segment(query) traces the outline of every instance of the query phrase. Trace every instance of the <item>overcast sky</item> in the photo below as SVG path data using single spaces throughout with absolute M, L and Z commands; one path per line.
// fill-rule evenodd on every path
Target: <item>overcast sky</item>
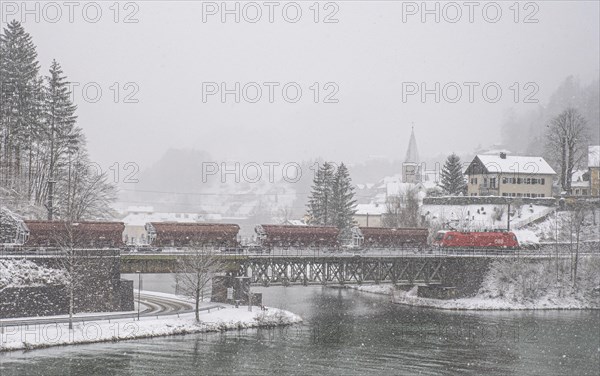
M 520 4 L 518 16 L 511 2 L 496 2 L 503 13 L 497 18 L 495 6 L 488 6 L 485 20 L 483 12 L 484 3 L 477 3 L 470 23 L 469 8 L 458 3 L 463 15 L 456 23 L 448 22 L 457 17 L 456 8 L 440 6 L 440 23 L 431 14 L 422 23 L 421 3 L 382 1 L 341 1 L 320 5 L 317 24 L 313 2 L 298 2 L 303 13 L 294 24 L 295 6 L 287 6 L 288 21 L 283 16 L 284 1 L 274 7 L 272 24 L 269 20 L 269 8 L 259 1 L 263 17 L 255 23 L 247 22 L 256 16 L 256 8 L 241 5 L 241 20 L 237 24 L 231 14 L 221 23 L 221 13 L 209 14 L 222 3 L 151 1 L 129 3 L 116 14 L 113 2 L 100 2 L 102 13 L 97 23 L 88 22 L 95 18 L 95 5 L 87 6 L 87 21 L 83 16 L 84 1 L 74 9 L 73 22 L 69 22 L 68 8 L 62 7 L 62 17 L 52 24 L 56 10 L 40 5 L 40 20 L 21 14 L 21 2 L 2 2 L 3 19 L 20 19 L 34 39 L 44 72 L 53 58 L 58 59 L 70 80 L 81 84 L 73 94 L 78 105 L 79 124 L 87 135 L 91 157 L 105 166 L 134 160 L 142 169 L 159 159 L 169 147 L 206 149 L 217 161 L 298 161 L 320 156 L 330 160 L 358 162 L 375 155 L 393 159 L 403 159 L 413 121 L 421 155 L 455 151 L 471 151 L 479 144 L 486 145 L 498 140 L 503 111 L 514 105 L 515 81 L 520 88 L 519 109 L 537 105 L 522 103 L 528 93 L 543 104 L 567 75 L 575 75 L 585 84 L 599 76 L 599 7 L 597 1 L 557 1 Z M 263 97 L 256 103 L 247 103 L 256 95 L 252 87 L 238 105 L 230 94 L 222 104 L 220 95 L 210 95 L 203 103 L 203 83 L 226 83 L 230 89 L 253 81 L 261 85 Z M 449 85 L 447 95 L 435 104 L 433 93 L 423 100 L 419 94 L 405 96 L 412 82 L 433 89 L 435 84 L 460 83 L 463 98 L 451 104 L 455 93 Z M 303 94 L 297 103 L 287 103 L 281 91 L 286 83 L 298 84 Z M 492 83 L 488 99 L 493 99 L 496 83 L 503 91 L 498 103 L 487 103 L 480 89 L 487 83 Z M 104 95 L 94 104 L 94 87 L 88 85 L 88 99 L 83 97 L 81 87 L 87 83 L 97 83 Z M 274 103 L 269 103 L 269 88 L 263 82 L 279 82 L 274 89 Z M 463 82 L 475 82 L 473 103 L 469 103 L 469 88 Z M 320 82 L 319 103 L 314 103 L 315 82 Z M 333 97 L 339 103 L 323 103 L 326 96 L 337 90 Z M 114 103 L 115 81 L 120 86 L 118 103 Z M 139 103 L 124 103 L 126 95 L 138 90 L 131 98 Z M 293 99 L 295 90 L 291 86 L 287 99 Z M 337 23 L 323 22 L 327 15 Z M 125 23 L 126 16 L 138 23 Z

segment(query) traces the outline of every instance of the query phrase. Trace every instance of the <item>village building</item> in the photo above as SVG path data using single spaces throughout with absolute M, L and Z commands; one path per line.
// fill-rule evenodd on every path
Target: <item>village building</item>
M 570 195 L 575 196 L 588 196 L 590 193 L 590 182 L 589 175 L 590 177 L 589 171 L 585 170 L 578 170 L 573 172 L 572 176 L 571 185 L 571 190 Z
M 412 128 L 407 150 L 403 164 L 401 174 L 385 177 L 375 184 L 368 187 L 357 187 L 367 189 L 372 195 L 368 202 L 358 204 L 356 208 L 356 212 L 354 216 L 354 223 L 360 227 L 383 227 L 385 216 L 387 212 L 388 204 L 392 198 L 404 196 L 414 191 L 421 202 L 427 189 L 435 186 L 434 179 L 434 175 L 435 171 L 430 171 L 428 175 L 423 173 L 421 163 L 420 165 L 419 156 L 414 128 Z
M 402 167 L 402 182 L 405 183 L 413 184 L 421 181 L 421 168 L 419 160 L 419 155 L 414 132 L 414 126 L 411 131 L 411 134 L 407 151 Z
M 475 196 L 533 197 L 552 197 L 552 184 L 556 173 L 548 163 L 542 157 L 520 156 L 511 156 L 503 152 L 495 155 L 477 155 L 464 173 L 468 176 L 468 195 Z
M 157 212 L 150 206 L 146 206 L 140 207 L 136 206 L 127 208 L 125 217 L 122 220 L 125 226 L 123 234 L 123 240 L 126 244 L 133 245 L 148 245 L 150 240 L 146 225 L 148 222 L 169 222 L 188 223 L 203 222 L 207 219 L 197 213 L 177 213 Z
M 594 145 L 588 147 L 588 164 L 590 195 L 595 196 L 600 196 L 600 145 Z
M 357 226 L 362 227 L 383 227 L 383 218 L 387 211 L 387 207 L 385 204 L 371 203 L 369 204 L 358 204 L 356 208 L 356 212 L 354 216 L 354 221 Z

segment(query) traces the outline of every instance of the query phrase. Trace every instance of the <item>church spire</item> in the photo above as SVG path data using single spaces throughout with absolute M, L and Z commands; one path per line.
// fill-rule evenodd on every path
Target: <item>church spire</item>
M 406 156 L 404 162 L 407 163 L 412 163 L 419 164 L 419 158 L 415 135 L 414 132 L 414 122 L 412 125 L 411 134 L 407 151 Z

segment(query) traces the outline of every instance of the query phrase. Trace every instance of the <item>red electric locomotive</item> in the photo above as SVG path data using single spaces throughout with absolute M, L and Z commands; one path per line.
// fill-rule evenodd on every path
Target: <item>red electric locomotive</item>
M 436 236 L 433 242 L 434 246 L 442 248 L 481 248 L 488 249 L 492 248 L 501 249 L 518 249 L 519 245 L 518 241 L 514 233 L 505 231 L 477 232 L 442 231 L 439 231 Z

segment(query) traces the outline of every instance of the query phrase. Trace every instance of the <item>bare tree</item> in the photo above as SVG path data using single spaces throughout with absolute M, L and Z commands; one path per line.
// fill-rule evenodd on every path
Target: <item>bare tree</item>
M 418 189 L 414 188 L 408 188 L 397 195 L 388 197 L 386 204 L 386 212 L 383 218 L 383 225 L 386 227 L 419 227 L 422 223 L 419 211 L 418 193 Z
M 56 229 L 52 235 L 61 253 L 59 260 L 62 269 L 66 272 L 65 279 L 66 282 L 65 287 L 68 294 L 69 316 L 69 329 L 73 330 L 73 316 L 75 312 L 75 290 L 81 286 L 83 278 L 82 273 L 83 268 L 81 264 L 85 261 L 81 256 L 81 253 L 76 251 L 77 237 L 76 230 L 72 222 L 55 222 Z
M 93 229 L 82 229 L 80 223 L 69 221 L 55 221 L 48 224 L 52 227 L 50 236 L 59 253 L 57 259 L 60 267 L 65 273 L 65 288 L 68 295 L 69 329 L 73 329 L 73 316 L 76 310 L 87 311 L 104 311 L 113 309 L 114 305 L 111 301 L 110 276 L 105 274 L 111 272 L 119 250 L 91 249 L 82 247 L 91 245 L 90 235 L 93 234 Z
M 577 275 L 579 259 L 580 240 L 582 233 L 588 209 L 584 203 L 579 204 L 570 211 L 568 220 L 570 228 L 570 234 L 571 242 L 570 247 L 572 262 L 572 275 L 573 285 L 577 286 Z
M 76 151 L 73 159 L 69 158 L 68 165 L 63 175 L 59 184 L 60 194 L 59 200 L 61 217 L 69 220 L 76 221 L 87 219 L 104 219 L 111 218 L 113 214 L 109 204 L 113 202 L 116 198 L 116 191 L 115 187 L 108 179 L 106 172 L 102 172 L 95 169 L 91 166 L 84 151 Z
M 560 185 L 562 190 L 570 194 L 573 169 L 580 164 L 585 156 L 587 135 L 588 131 L 586 119 L 574 108 L 568 108 L 550 121 L 552 122 L 548 125 L 546 149 L 549 157 L 559 168 Z
M 223 270 L 225 266 L 222 258 L 215 254 L 209 250 L 202 250 L 197 249 L 189 251 L 190 253 L 179 256 L 176 261 L 176 267 L 175 276 L 177 284 L 182 295 L 186 296 L 194 300 L 195 304 L 195 320 L 199 322 L 199 314 L 200 302 L 204 299 L 204 294 L 210 285 L 212 279 L 215 275 Z

